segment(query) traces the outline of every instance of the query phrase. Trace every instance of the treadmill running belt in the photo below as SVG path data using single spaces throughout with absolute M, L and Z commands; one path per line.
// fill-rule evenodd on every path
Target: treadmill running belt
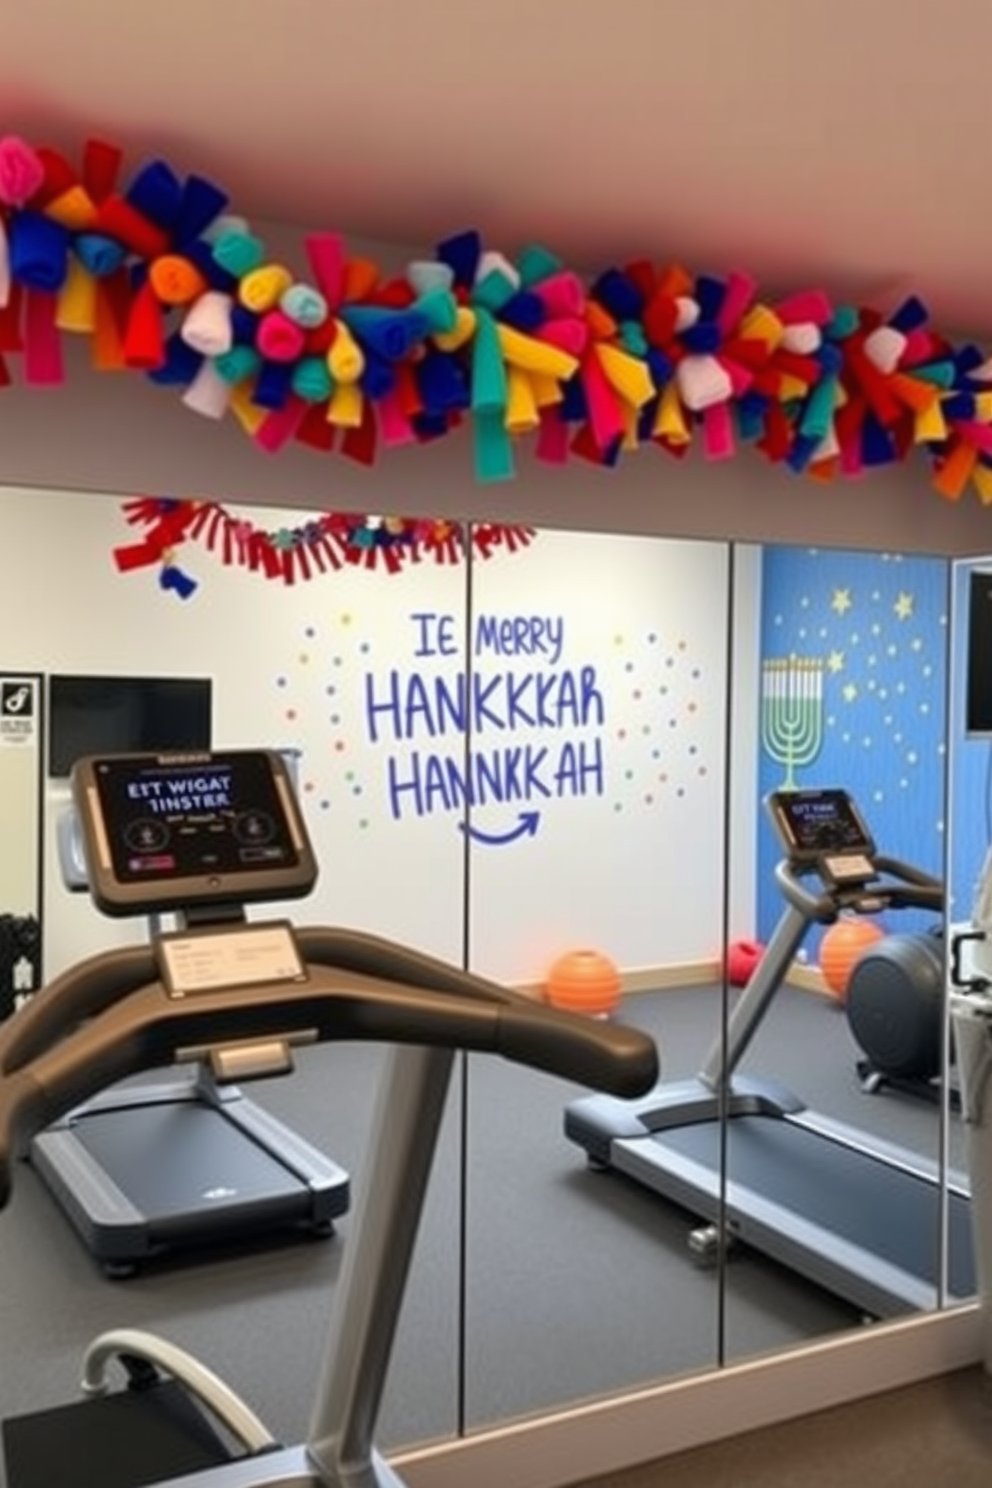
M 277 1215 L 289 1197 L 295 1203 L 303 1187 L 293 1173 L 230 1124 L 222 1112 L 200 1102 L 186 1101 L 86 1114 L 73 1123 L 73 1131 L 78 1140 L 148 1219 L 167 1224 L 200 1213 L 209 1213 L 213 1200 L 222 1200 L 225 1208 L 251 1204 L 257 1218 L 269 1203 Z
M 935 1185 L 857 1149 L 850 1148 L 787 1120 L 753 1115 L 733 1118 L 728 1127 L 727 1164 L 728 1180 L 751 1190 L 909 1273 L 936 1286 L 941 1197 Z M 966 1298 L 977 1292 L 968 1200 L 952 1192 L 948 1204 L 949 1293 Z M 711 1169 L 717 1183 L 720 1159 L 720 1131 L 714 1123 L 701 1123 L 660 1132 L 649 1139 Z

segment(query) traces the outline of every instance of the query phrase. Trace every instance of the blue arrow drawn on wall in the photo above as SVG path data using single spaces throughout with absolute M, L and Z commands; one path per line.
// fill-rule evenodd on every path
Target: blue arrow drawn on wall
M 459 823 L 459 828 L 474 840 L 487 845 L 505 845 L 525 835 L 535 836 L 540 820 L 540 813 L 536 811 L 519 812 L 517 825 L 507 832 L 500 834 L 487 833 L 478 828 L 464 822 Z

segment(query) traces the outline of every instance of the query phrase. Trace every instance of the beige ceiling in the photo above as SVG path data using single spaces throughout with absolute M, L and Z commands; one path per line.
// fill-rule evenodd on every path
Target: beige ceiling
M 72 149 L 94 134 L 123 144 L 130 162 L 161 154 L 178 170 L 215 176 L 243 214 L 412 243 L 425 250 L 451 231 L 478 225 L 491 246 L 509 252 L 537 240 L 590 272 L 629 256 L 682 261 L 691 271 L 749 270 L 772 289 L 821 285 L 884 309 L 910 291 L 927 299 L 939 327 L 992 334 L 992 184 L 989 167 L 992 0 L 554 0 L 166 0 L 3 0 L 0 27 L 0 131 Z

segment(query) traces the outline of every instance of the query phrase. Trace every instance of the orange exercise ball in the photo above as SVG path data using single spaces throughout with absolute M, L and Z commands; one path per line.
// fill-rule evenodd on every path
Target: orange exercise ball
M 621 987 L 621 978 L 617 967 L 608 956 L 594 949 L 582 948 L 569 951 L 556 959 L 548 972 L 545 987 L 546 1000 L 555 1008 L 602 1018 L 615 1010 L 619 1002 Z
M 827 986 L 841 1002 L 846 999 L 849 981 L 857 961 L 873 945 L 885 936 L 885 931 L 876 921 L 853 916 L 843 916 L 827 929 L 822 938 L 819 955 L 820 971 Z

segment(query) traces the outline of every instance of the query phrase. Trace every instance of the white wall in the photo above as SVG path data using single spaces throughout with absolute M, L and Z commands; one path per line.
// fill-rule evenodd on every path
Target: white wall
M 420 563 L 395 576 L 349 568 L 290 587 L 221 564 L 197 548 L 186 560 L 203 578 L 194 598 L 184 602 L 158 588 L 154 570 L 118 575 L 110 552 L 130 535 L 117 505 L 97 498 L 8 490 L 0 498 L 6 540 L 0 553 L 0 586 L 17 625 L 4 633 L 0 664 L 12 669 L 213 677 L 215 744 L 300 749 L 300 791 L 322 868 L 317 891 L 296 917 L 367 927 L 457 960 L 463 952 L 465 886 L 472 892 L 471 963 L 489 975 L 516 981 L 540 981 L 552 957 L 576 944 L 596 944 L 627 968 L 715 959 L 722 924 L 728 548 L 723 544 L 543 533 L 524 551 L 473 565 L 469 611 L 467 567 Z M 494 684 L 471 747 L 510 785 L 503 798 L 473 805 L 467 853 L 463 799 L 428 785 L 464 763 L 465 738 L 432 711 L 406 710 L 412 684 L 454 679 L 467 665 L 483 686 Z M 65 786 L 50 782 L 47 790 L 45 926 L 46 973 L 143 927 L 108 923 L 61 885 L 54 846 L 55 820 L 66 804 Z M 579 719 L 555 686 L 537 718 L 532 672 L 587 689 L 586 716 Z M 509 647 L 495 651 L 492 624 L 511 624 Z M 536 831 L 513 837 L 522 810 L 536 815 Z M 521 687 L 517 712 L 507 710 L 506 678 Z M 399 718 L 385 706 L 394 688 L 402 704 Z M 421 779 L 420 800 L 409 786 L 416 772 Z M 446 656 L 436 652 L 442 623 Z

